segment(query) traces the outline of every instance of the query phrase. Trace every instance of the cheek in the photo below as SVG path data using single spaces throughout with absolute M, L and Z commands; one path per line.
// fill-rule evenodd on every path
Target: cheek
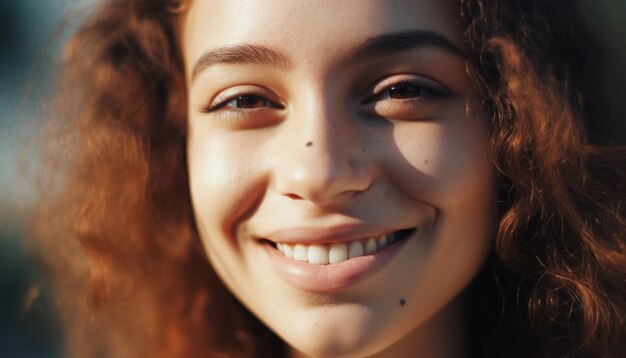
M 207 230 L 214 234 L 225 235 L 234 240 L 234 233 L 227 232 L 233 228 L 233 221 L 243 216 L 248 209 L 254 206 L 254 202 L 259 200 L 258 189 L 264 186 L 265 179 L 262 175 L 262 161 L 257 158 L 258 154 L 234 135 L 211 135 L 209 140 L 190 137 L 188 147 L 188 164 L 190 175 L 190 188 L 193 205 L 197 221 Z
M 394 138 L 397 152 L 388 172 L 396 174 L 395 181 L 399 183 L 405 191 L 414 197 L 431 204 L 444 212 L 469 206 L 484 205 L 489 206 L 494 204 L 490 200 L 495 189 L 495 184 L 490 152 L 490 146 L 487 127 L 483 119 L 469 118 L 464 120 L 419 123 L 408 123 L 395 129 Z
M 442 297 L 452 296 L 460 291 L 471 279 L 482 263 L 492 242 L 496 211 L 496 181 L 490 151 L 489 130 L 486 120 L 480 117 L 448 117 L 439 121 L 407 123 L 397 126 L 394 131 L 395 157 L 385 172 L 392 173 L 395 184 L 415 200 L 435 208 L 436 217 L 423 242 L 424 246 L 421 252 L 425 252 L 420 268 L 419 286 L 415 289 L 414 300 L 436 304 L 443 301 Z M 406 276 L 405 281 L 411 281 L 412 277 Z
M 261 163 L 253 150 L 235 135 L 203 131 L 201 136 L 194 136 L 191 130 L 187 146 L 190 190 L 196 226 L 211 264 L 226 286 L 237 296 L 250 294 L 245 292 L 254 286 L 245 283 L 245 277 L 249 277 L 251 273 L 242 253 L 246 250 L 245 243 L 237 239 L 239 235 L 234 229 L 241 226 L 236 223 L 247 215 L 246 211 L 251 210 L 260 199 L 264 182 L 260 167 Z
M 445 120 L 422 123 L 409 123 L 403 127 L 398 127 L 394 134 L 397 151 L 396 159 L 392 164 L 396 169 L 389 168 L 388 172 L 395 174 L 394 181 L 409 195 L 419 201 L 435 208 L 437 212 L 434 230 L 436 239 L 431 248 L 433 262 L 442 262 L 444 266 L 434 265 L 436 272 L 443 272 L 453 268 L 463 271 L 462 267 L 451 266 L 448 257 L 465 257 L 466 261 L 460 260 L 454 264 L 474 266 L 481 260 L 492 240 L 495 220 L 497 195 L 496 190 L 496 181 L 490 151 L 489 131 L 486 120 L 480 117 L 463 117 L 450 121 Z

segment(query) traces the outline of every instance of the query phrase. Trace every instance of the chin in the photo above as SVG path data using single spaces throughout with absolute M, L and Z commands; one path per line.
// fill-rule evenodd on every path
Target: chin
M 292 316 L 291 327 L 283 327 L 280 331 L 285 333 L 282 337 L 290 347 L 308 357 L 317 357 L 321 358 L 330 357 L 366 357 L 378 353 L 393 343 L 390 337 L 398 337 L 399 332 L 390 324 L 382 321 L 373 310 L 357 305 L 350 307 L 340 306 L 327 308 L 321 313 L 315 309 L 310 312 Z
M 384 349 L 384 345 L 376 344 L 376 339 L 368 338 L 362 336 L 344 337 L 326 337 L 329 339 L 321 340 L 313 334 L 307 337 L 303 337 L 293 344 L 289 343 L 291 347 L 307 357 L 326 358 L 353 358 L 370 356 Z M 315 341 L 311 341 L 309 337 L 316 337 Z

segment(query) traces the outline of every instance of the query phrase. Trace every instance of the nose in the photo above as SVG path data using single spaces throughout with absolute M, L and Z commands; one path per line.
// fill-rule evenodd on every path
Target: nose
M 346 110 L 337 110 L 335 105 L 315 103 L 289 119 L 283 138 L 281 159 L 275 172 L 276 188 L 280 194 L 295 200 L 305 200 L 321 205 L 330 205 L 353 195 L 366 191 L 373 181 L 374 169 L 364 149 L 366 141 L 358 122 L 349 116 Z

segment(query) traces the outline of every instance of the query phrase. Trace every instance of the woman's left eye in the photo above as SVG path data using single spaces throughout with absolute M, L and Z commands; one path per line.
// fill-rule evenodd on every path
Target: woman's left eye
M 371 90 L 369 95 L 361 102 L 364 104 L 370 104 L 382 101 L 390 100 L 395 101 L 422 101 L 442 99 L 454 96 L 456 92 L 433 80 L 421 76 L 403 75 L 384 79 L 375 84 Z
M 377 117 L 413 120 L 435 116 L 446 101 L 462 95 L 460 91 L 451 89 L 437 81 L 428 77 L 411 74 L 402 74 L 389 76 L 377 81 L 367 90 L 367 94 L 360 102 L 366 112 Z
M 427 85 L 413 81 L 405 81 L 384 86 L 380 89 L 375 88 L 374 93 L 367 98 L 364 102 L 366 103 L 381 100 L 423 99 L 431 99 L 446 98 L 454 95 L 451 91 L 443 87 L 432 85 Z
M 394 85 L 390 86 L 384 93 L 388 98 L 395 99 L 402 99 L 420 97 L 425 97 L 431 95 L 439 95 L 440 93 L 424 87 L 414 83 L 401 83 Z

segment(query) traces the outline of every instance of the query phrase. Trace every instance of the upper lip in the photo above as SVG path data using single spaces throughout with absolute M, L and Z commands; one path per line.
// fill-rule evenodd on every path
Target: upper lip
M 308 245 L 315 244 L 327 244 L 338 243 L 377 237 L 388 235 L 404 228 L 393 228 L 362 224 L 360 225 L 342 225 L 327 227 L 299 227 L 283 228 L 269 233 L 261 238 L 277 243 L 290 244 L 304 244 Z

